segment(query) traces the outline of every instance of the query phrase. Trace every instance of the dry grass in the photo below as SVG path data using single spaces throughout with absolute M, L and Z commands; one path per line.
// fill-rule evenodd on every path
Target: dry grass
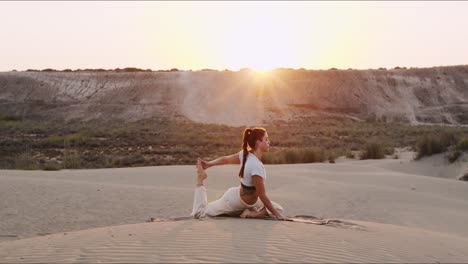
M 174 121 L 162 119 L 150 119 L 131 123 L 120 120 L 103 121 L 98 123 L 46 122 L 28 120 L 0 123 L 0 167 L 6 169 L 22 169 L 103 168 L 118 167 L 194 164 L 198 157 L 210 159 L 237 152 L 241 147 L 241 135 L 244 127 L 229 127 L 224 125 L 202 124 L 186 121 Z M 297 121 L 285 122 L 278 122 L 265 126 L 272 142 L 272 152 L 265 155 L 265 163 L 288 163 L 333 162 L 338 156 L 356 157 L 353 152 L 367 153 L 363 157 L 373 158 L 391 155 L 394 148 L 411 146 L 415 149 L 431 146 L 430 150 L 423 153 L 435 152 L 431 140 L 445 133 L 451 134 L 456 138 L 468 138 L 468 128 L 425 126 L 416 127 L 401 123 L 387 123 L 380 121 L 356 122 L 347 120 L 310 118 Z M 371 142 L 381 142 L 376 145 Z
M 448 149 L 448 147 L 456 143 L 457 141 L 457 135 L 450 131 L 443 131 L 442 133 L 433 135 L 426 135 L 418 142 L 417 149 L 418 151 L 416 159 L 419 159 L 423 157 L 444 152 Z
M 370 159 L 383 159 L 385 156 L 384 151 L 384 147 L 381 143 L 375 142 L 371 142 L 367 144 L 366 145 L 365 149 L 360 158 L 361 160 Z

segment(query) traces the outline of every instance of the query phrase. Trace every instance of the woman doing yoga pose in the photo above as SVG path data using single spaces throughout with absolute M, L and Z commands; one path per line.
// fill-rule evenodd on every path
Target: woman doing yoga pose
M 279 205 L 268 198 L 265 186 L 265 182 L 267 177 L 265 169 L 261 160 L 263 153 L 269 151 L 270 143 L 266 129 L 257 127 L 252 129 L 248 128 L 243 131 L 242 150 L 239 152 L 231 155 L 218 158 L 211 161 L 197 160 L 197 181 L 194 198 L 193 209 L 191 215 L 196 218 L 225 214 L 247 218 L 262 218 L 271 216 L 275 217 L 279 220 L 290 220 L 282 214 L 283 208 Z M 236 187 L 229 188 L 218 200 L 208 203 L 204 182 L 207 177 L 206 169 L 210 167 L 225 164 L 240 164 L 240 169 L 239 173 L 240 185 Z

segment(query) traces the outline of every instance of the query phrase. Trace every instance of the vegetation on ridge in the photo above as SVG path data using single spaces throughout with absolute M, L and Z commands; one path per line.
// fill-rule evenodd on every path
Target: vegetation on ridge
M 122 120 L 111 120 L 95 122 L 74 122 L 42 121 L 23 119 L 16 121 L 0 121 L 0 169 L 36 169 L 53 170 L 67 168 L 102 168 L 163 165 L 181 165 L 194 164 L 198 157 L 210 159 L 240 151 L 242 130 L 246 127 L 231 127 L 223 125 L 195 123 L 191 121 L 173 121 L 160 118 L 154 118 L 125 124 Z M 459 140 L 468 137 L 468 127 L 414 126 L 402 123 L 389 123 L 376 121 L 358 122 L 340 119 L 310 118 L 289 122 L 279 121 L 265 126 L 272 142 L 271 151 L 264 156 L 264 162 L 268 164 L 300 163 L 333 161 L 339 156 L 358 158 L 382 158 L 386 155 L 391 155 L 395 147 L 410 147 L 419 151 L 418 158 L 448 147 L 447 142 L 458 143 L 458 149 L 466 151 L 466 140 Z

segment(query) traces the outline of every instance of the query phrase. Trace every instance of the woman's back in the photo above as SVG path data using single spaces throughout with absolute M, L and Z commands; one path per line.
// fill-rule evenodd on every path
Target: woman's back
M 263 164 L 254 154 L 249 152 L 247 159 L 245 164 L 243 177 L 241 179 L 242 184 L 248 187 L 253 187 L 254 185 L 252 181 L 252 176 L 257 175 L 261 177 L 265 180 L 266 180 L 266 171 Z M 239 152 L 239 157 L 242 161 L 243 154 L 243 150 Z

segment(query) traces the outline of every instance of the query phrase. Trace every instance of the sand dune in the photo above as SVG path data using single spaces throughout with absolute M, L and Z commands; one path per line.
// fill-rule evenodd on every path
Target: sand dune
M 272 262 L 468 262 L 468 230 L 466 226 L 468 219 L 468 183 L 460 181 L 420 175 L 417 170 L 402 172 L 399 167 L 412 162 L 408 158 L 399 160 L 392 159 L 359 161 L 340 160 L 335 164 L 266 165 L 268 176 L 267 186 L 270 198 L 285 207 L 287 216 L 305 215 L 342 220 L 359 225 L 363 229 L 275 221 L 234 219 L 217 219 L 166 221 L 151 223 L 144 222 L 150 217 L 166 219 L 189 216 L 193 196 L 194 166 L 169 166 L 119 169 L 44 171 L 0 171 L 0 252 L 0 262 L 172 262 Z M 209 201 L 216 199 L 229 187 L 237 184 L 237 165 L 209 168 L 207 185 Z M 251 255 L 238 254 L 250 249 Z
M 125 225 L 52 235 L 45 237 L 26 239 L 0 244 L 0 261 L 5 262 L 48 262 L 52 263 L 63 262 L 129 262 L 133 263 L 152 262 L 263 262 L 422 262 L 426 263 L 443 262 L 467 262 L 468 256 L 466 246 L 468 239 L 424 230 L 405 228 L 389 225 L 362 222 L 358 223 L 367 227 L 367 231 L 313 225 L 298 223 L 258 220 L 226 219 L 209 219 L 205 220 L 191 220 Z

